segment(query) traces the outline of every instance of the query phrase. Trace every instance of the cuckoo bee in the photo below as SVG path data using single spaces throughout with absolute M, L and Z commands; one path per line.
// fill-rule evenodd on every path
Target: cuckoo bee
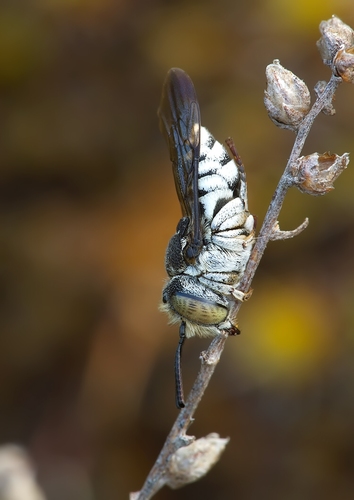
M 175 360 L 176 390 L 176 406 L 183 409 L 184 403 L 180 364 L 182 346 L 185 339 L 193 336 L 212 337 L 223 331 L 231 336 L 239 333 L 232 311 L 236 300 L 244 300 L 244 295 L 238 288 L 254 243 L 254 217 L 248 212 L 247 187 L 243 166 L 236 155 L 236 161 L 230 157 L 223 145 L 219 143 L 201 123 L 200 110 L 195 89 L 190 77 L 181 69 L 173 68 L 168 72 L 164 85 L 158 114 L 161 130 L 167 140 L 174 177 L 175 185 L 183 216 L 178 223 L 176 232 L 170 240 L 166 251 L 165 264 L 169 278 L 164 287 L 161 309 L 169 314 L 171 323 L 180 323 L 180 337 Z

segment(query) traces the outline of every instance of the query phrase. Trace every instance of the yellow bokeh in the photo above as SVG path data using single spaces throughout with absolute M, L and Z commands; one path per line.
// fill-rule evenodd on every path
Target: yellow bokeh
M 88 11 L 93 10 L 102 10 L 106 7 L 112 4 L 112 0 L 45 0 L 45 2 L 39 0 L 45 8 L 51 8 L 57 11 L 63 11 L 78 8 Z M 117 5 L 121 4 L 123 0 L 120 0 L 116 2 Z
M 225 52 L 225 46 L 226 42 L 222 24 L 208 4 L 200 10 L 200 6 L 191 4 L 187 9 L 180 9 L 178 5 L 162 9 L 157 16 L 151 19 L 145 35 L 141 40 L 141 49 L 156 67 L 164 73 L 170 66 L 181 67 L 188 71 L 193 70 L 194 76 L 209 72 L 210 68 L 219 69 L 229 64 L 227 58 L 222 56 Z
M 333 12 L 334 4 L 333 0 L 299 0 L 296 2 L 285 2 L 281 0 L 270 0 L 268 5 L 274 16 L 280 19 L 283 19 L 286 25 L 293 25 L 297 30 L 300 25 L 302 29 L 318 24 L 319 17 L 324 19 L 336 13 Z M 342 2 L 338 1 L 337 6 L 341 3 Z
M 48 53 L 48 48 L 50 41 L 44 28 L 35 18 L 30 18 L 23 13 L 18 13 L 13 9 L 1 8 L 0 13 L 0 83 L 10 85 L 20 81 L 40 66 L 41 61 L 45 60 Z
M 291 287 L 273 283 L 269 283 L 266 289 L 257 289 L 248 308 L 248 315 L 246 304 L 241 327 L 243 333 L 239 342 L 231 342 L 233 353 L 237 358 L 237 362 L 251 383 L 262 385 L 299 385 L 311 380 L 330 357 L 334 350 L 334 337 L 331 333 L 333 317 L 330 316 L 328 305 L 315 291 L 308 289 L 305 285 L 297 284 Z
M 297 31 L 300 29 L 307 32 L 310 30 L 312 32 L 315 27 L 318 26 L 319 20 L 328 18 L 334 15 L 345 17 L 346 12 L 352 10 L 353 5 L 352 0 L 299 0 L 296 2 L 285 2 L 282 0 L 269 0 L 267 4 L 268 15 L 272 17 L 276 25 L 283 24 L 286 29 L 293 28 Z

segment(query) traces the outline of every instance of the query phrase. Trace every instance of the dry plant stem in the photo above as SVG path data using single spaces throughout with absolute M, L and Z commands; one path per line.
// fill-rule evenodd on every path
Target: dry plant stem
M 283 202 L 287 191 L 293 184 L 293 179 L 290 173 L 292 165 L 300 156 L 304 145 L 314 121 L 317 116 L 325 106 L 331 104 L 335 93 L 342 79 L 332 75 L 322 94 L 317 99 L 309 112 L 305 117 L 299 128 L 287 165 L 274 193 L 263 223 L 240 285 L 239 289 L 244 292 L 249 291 L 251 283 L 268 242 L 272 237 L 273 229 L 276 225 Z M 239 305 L 235 312 L 239 311 Z
M 201 354 L 202 361 L 202 365 L 186 402 L 186 406 L 180 410 L 179 414 L 154 465 L 149 474 L 136 500 L 149 500 L 157 491 L 163 487 L 165 483 L 167 462 L 171 456 L 178 448 L 191 442 L 194 438 L 189 437 L 185 434 L 192 422 L 194 413 L 197 408 L 207 386 L 213 374 L 222 352 L 227 338 L 225 335 L 219 335 L 213 339 L 207 351 Z
M 270 239 L 273 241 L 278 240 L 282 240 L 292 238 L 300 234 L 303 230 L 307 228 L 309 223 L 309 219 L 307 217 L 302 224 L 295 229 L 290 231 L 281 231 L 277 222 L 276 224 L 273 228 L 272 234 Z
M 224 348 L 227 337 L 220 333 L 211 343 L 207 351 L 202 354 L 202 364 L 196 380 L 187 399 L 185 408 L 181 410 L 168 436 L 157 460 L 150 472 L 141 491 L 133 497 L 137 500 L 148 500 L 160 489 L 165 485 L 168 461 L 173 453 L 181 446 L 187 445 L 191 440 L 185 433 L 192 422 L 193 416 L 210 380 Z M 275 229 L 279 215 L 287 190 L 292 186 L 294 182 L 290 172 L 293 164 L 300 156 L 303 146 L 315 119 L 323 108 L 331 103 L 335 92 L 342 79 L 337 77 L 333 76 L 299 127 L 295 142 L 286 167 L 273 196 L 240 285 L 239 290 L 249 292 L 251 283 L 263 254 L 268 243 L 279 229 Z M 237 301 L 233 312 L 236 316 L 242 303 Z M 294 230 L 294 235 L 301 231 Z M 300 228 L 305 228 L 303 223 Z

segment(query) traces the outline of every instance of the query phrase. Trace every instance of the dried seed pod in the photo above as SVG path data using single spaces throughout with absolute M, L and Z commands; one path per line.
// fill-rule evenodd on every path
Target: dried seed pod
M 349 163 L 349 153 L 344 153 L 341 157 L 335 154 L 325 153 L 321 154 L 317 153 L 313 153 L 313 154 L 301 157 L 297 161 L 292 170 L 292 174 L 294 178 L 296 187 L 302 192 L 313 195 L 323 195 L 334 189 L 333 183 L 337 178 L 346 168 Z
M 271 64 L 266 67 L 267 88 L 265 92 L 264 103 L 270 118 L 278 127 L 296 131 L 304 118 L 309 111 L 310 107 L 310 93 L 305 83 L 290 71 L 286 69 L 280 64 L 277 59 Z
M 169 463 L 167 485 L 174 489 L 181 487 L 189 483 L 196 481 L 206 474 L 219 459 L 229 440 L 228 438 L 220 438 L 218 434 L 212 433 L 204 438 L 200 438 L 189 445 L 180 448 L 173 454 Z
M 353 46 L 348 49 L 340 49 L 336 54 L 333 61 L 333 67 L 337 75 L 339 75 L 345 82 L 350 83 L 354 83 L 354 48 Z
M 344 23 L 336 16 L 332 16 L 332 18 L 326 21 L 321 21 L 320 26 L 321 38 L 317 41 L 317 45 L 324 63 L 325 64 L 331 66 L 334 58 L 340 48 L 348 49 L 354 45 L 354 32 L 352 28 Z

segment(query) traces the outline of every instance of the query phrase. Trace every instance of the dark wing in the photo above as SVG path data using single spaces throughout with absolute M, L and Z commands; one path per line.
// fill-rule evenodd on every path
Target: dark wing
M 160 128 L 166 139 L 168 144 L 172 163 L 176 189 L 181 206 L 183 215 L 188 217 L 190 221 L 190 230 L 191 240 L 186 251 L 187 257 L 193 259 L 199 254 L 202 246 L 201 229 L 201 220 L 198 193 L 198 168 L 200 152 L 200 129 L 201 125 L 199 105 L 193 83 L 189 76 L 183 70 L 176 68 L 171 68 L 168 73 L 164 83 L 160 105 L 158 112 L 160 123 Z

